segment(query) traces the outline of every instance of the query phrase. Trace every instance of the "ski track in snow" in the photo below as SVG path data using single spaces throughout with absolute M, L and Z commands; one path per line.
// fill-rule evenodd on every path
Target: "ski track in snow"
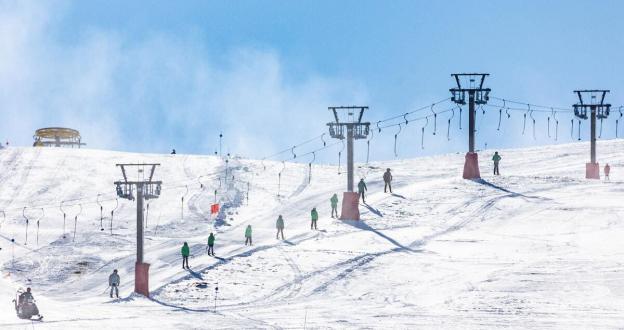
M 583 179 L 586 143 L 502 151 L 501 178 L 489 175 L 488 151 L 481 153 L 482 180 L 472 181 L 459 179 L 463 155 L 447 155 L 367 164 L 368 204 L 360 206 L 363 222 L 344 222 L 328 218 L 330 194 L 342 191 L 347 175 L 337 175 L 336 166 L 314 165 L 311 183 L 307 164 L 285 164 L 278 198 L 277 173 L 283 168 L 281 162 L 261 161 L 230 159 L 226 184 L 224 162 L 213 156 L 167 155 L 141 155 L 89 150 L 10 148 L 0 150 L 0 161 L 6 170 L 0 175 L 0 206 L 10 210 L 1 232 L 2 293 L 9 301 L 18 287 L 32 286 L 46 321 L 31 326 L 52 329 L 111 327 L 134 328 L 269 328 L 280 329 L 309 328 L 616 328 L 624 324 L 623 245 L 620 240 L 624 227 L 619 220 L 624 214 L 616 196 L 624 190 L 621 180 L 608 183 Z M 151 201 L 146 234 L 146 260 L 151 263 L 151 300 L 130 293 L 133 287 L 135 209 L 131 201 L 120 202 L 113 235 L 99 231 L 99 207 L 85 201 L 75 242 L 61 236 L 59 211 L 46 211 L 38 246 L 25 245 L 20 205 L 59 205 L 59 198 L 87 198 L 107 191 L 114 192 L 111 182 L 119 176 L 113 163 L 137 158 L 162 163 L 155 176 L 164 182 L 162 197 Z M 624 159 L 620 152 L 623 140 L 599 141 L 600 156 L 612 165 L 612 176 L 617 177 Z M 110 303 L 104 292 L 107 276 L 114 267 L 121 270 L 123 299 Z M 0 313 L 0 327 L 21 329 L 32 325 L 16 318 L 11 307 Z M 181 270 L 179 248 L 184 240 L 191 246 L 191 271 Z M 395 175 L 394 194 L 383 194 L 382 172 L 389 166 Z M 284 215 L 286 241 L 274 240 L 276 215 Z M 206 236 L 211 232 L 216 233 L 215 258 L 205 255 Z M 309 210 L 316 206 L 321 214 L 318 230 L 310 230 Z M 214 219 L 209 214 L 215 188 L 223 208 Z M 243 246 L 245 225 L 253 224 L 254 247 Z M 184 220 L 180 219 L 180 196 L 187 190 L 179 185 L 189 187 L 184 204 Z M 16 237 L 14 265 L 11 252 L 11 237 Z M 220 287 L 216 312 L 214 286 Z M 250 197 L 246 203 L 246 182 L 250 182 Z

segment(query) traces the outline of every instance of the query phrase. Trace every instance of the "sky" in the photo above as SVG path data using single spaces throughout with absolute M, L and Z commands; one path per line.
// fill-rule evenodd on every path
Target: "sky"
M 223 133 L 222 152 L 260 159 L 328 132 L 325 124 L 333 119 L 328 106 L 363 105 L 370 107 L 363 118 L 373 123 L 423 107 L 450 96 L 448 89 L 454 87 L 451 72 L 488 72 L 486 86 L 492 89 L 492 96 L 525 103 L 568 108 L 577 101 L 572 91 L 576 89 L 611 89 L 606 101 L 616 106 L 624 103 L 621 56 L 624 46 L 624 22 L 619 18 L 624 9 L 624 1 L 181 1 L 0 1 L 0 138 L 14 145 L 32 146 L 34 130 L 41 127 L 60 126 L 78 129 L 88 147 L 136 152 L 165 153 L 174 148 L 180 153 L 211 154 L 219 149 L 219 133 Z M 368 145 L 362 140 L 356 143 L 356 161 L 406 158 L 467 150 L 467 110 L 463 111 L 460 131 L 458 109 L 436 116 L 436 136 L 433 119 L 412 120 L 407 124 L 374 132 Z M 513 111 L 498 124 L 498 108 L 491 106 L 477 112 L 477 148 L 506 148 L 576 141 L 579 135 L 571 130 L 571 114 L 558 114 L 557 141 L 547 127 L 549 113 L 533 113 Z M 319 138 L 272 159 L 285 160 L 324 147 Z M 315 161 L 338 163 L 338 152 L 345 149 L 341 143 L 318 152 Z M 605 121 L 601 138 L 615 138 L 616 119 L 621 116 L 615 106 L 610 117 Z M 424 111 L 424 115 L 454 107 L 448 101 Z M 581 124 L 581 139 L 588 140 L 587 122 Z M 337 142 L 325 135 L 327 146 Z M 619 122 L 619 133 L 624 133 L 624 123 Z M 310 162 L 310 155 L 295 160 Z M 531 116 L 535 119 L 535 138 Z M 495 98 L 489 104 L 501 104 Z

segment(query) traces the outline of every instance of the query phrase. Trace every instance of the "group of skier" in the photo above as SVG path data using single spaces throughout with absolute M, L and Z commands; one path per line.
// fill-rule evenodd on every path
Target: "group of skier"
M 110 297 L 113 298 L 113 292 L 118 299 L 119 293 L 118 289 L 120 282 L 120 278 L 116 269 L 109 277 Z M 392 187 L 391 185 L 393 178 L 390 167 L 383 173 L 384 189 L 384 193 L 392 193 Z M 188 263 L 188 259 L 190 255 L 190 248 L 185 241 L 181 249 L 182 261 L 182 269 L 190 269 Z M 284 232 L 285 224 L 283 216 L 280 214 L 277 219 L 276 224 L 276 239 L 280 239 L 284 240 Z M 338 218 L 338 204 L 339 200 L 337 194 L 333 194 L 330 199 L 331 213 L 331 218 Z M 310 217 L 311 221 L 310 226 L 310 230 L 318 230 L 317 224 L 319 215 L 315 206 L 310 212 Z M 206 250 L 208 255 L 215 256 L 214 251 L 215 237 L 214 233 L 210 233 L 208 238 Z M 368 190 L 366 184 L 362 178 L 358 184 L 358 199 L 361 198 L 362 202 L 365 203 L 365 192 Z M 245 245 L 252 246 L 252 226 L 248 224 L 244 231 Z M 492 157 L 494 165 L 494 175 L 500 175 L 499 168 L 499 164 L 502 159 L 497 150 Z M 609 180 L 610 168 L 609 163 L 604 166 L 605 179 Z

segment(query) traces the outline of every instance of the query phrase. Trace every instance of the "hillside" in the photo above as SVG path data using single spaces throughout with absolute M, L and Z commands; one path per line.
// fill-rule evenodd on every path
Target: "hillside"
M 622 197 L 624 190 L 624 139 L 598 142 L 599 162 L 612 165 L 611 182 L 584 180 L 585 163 L 590 154 L 587 142 L 501 151 L 501 177 L 491 176 L 492 149 L 480 153 L 482 181 L 461 180 L 463 153 L 359 165 L 356 175 L 366 177 L 368 189 L 367 205 L 361 205 L 363 222 L 345 222 L 330 218 L 329 197 L 344 190 L 346 175 L 335 166 L 313 165 L 310 179 L 307 164 L 232 159 L 227 163 L 213 156 L 137 154 L 84 149 L 10 148 L 0 149 L 0 206 L 7 214 L 0 227 L 0 264 L 2 269 L 0 327 L 22 329 L 32 324 L 16 318 L 11 300 L 19 287 L 31 286 L 45 321 L 31 325 L 41 329 L 130 328 L 450 328 L 614 328 L 624 324 L 624 231 Z M 160 199 L 150 200 L 146 226 L 145 261 L 150 263 L 151 300 L 133 294 L 136 210 L 133 201 L 119 200 L 111 223 L 111 211 L 117 205 L 113 181 L 121 178 L 116 162 L 160 162 L 154 178 L 164 181 Z M 106 292 L 108 276 L 114 267 L 120 270 L 123 299 L 111 301 Z M 388 167 L 393 169 L 395 194 L 383 194 L 382 172 Z M 180 247 L 185 240 L 191 247 L 190 271 L 181 269 Z M 275 220 L 279 214 L 284 216 L 286 241 L 275 240 Z M 205 245 L 209 232 L 216 233 L 215 258 L 205 255 Z M 309 230 L 309 211 L 316 206 L 320 212 L 319 230 Z M 254 246 L 244 246 L 244 229 L 250 223 L 253 227 Z M 210 206 L 216 197 L 223 206 L 219 215 L 211 219 Z M 215 312 L 215 286 L 219 288 Z M 29 219 L 27 229 L 23 211 Z

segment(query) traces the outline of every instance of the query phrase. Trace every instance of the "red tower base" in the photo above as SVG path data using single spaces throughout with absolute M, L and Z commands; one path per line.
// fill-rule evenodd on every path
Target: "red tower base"
M 360 220 L 359 205 L 359 197 L 358 193 L 352 192 L 344 192 L 343 196 L 342 205 L 342 210 L 340 220 Z
M 468 152 L 465 156 L 465 161 L 463 175 L 463 179 L 480 179 L 480 174 L 478 162 L 478 154 L 474 152 Z
M 600 167 L 598 163 L 586 163 L 586 179 L 600 179 Z
M 135 292 L 145 296 L 145 297 L 149 297 L 149 268 L 150 264 L 146 263 L 140 263 L 136 262 L 135 265 Z

